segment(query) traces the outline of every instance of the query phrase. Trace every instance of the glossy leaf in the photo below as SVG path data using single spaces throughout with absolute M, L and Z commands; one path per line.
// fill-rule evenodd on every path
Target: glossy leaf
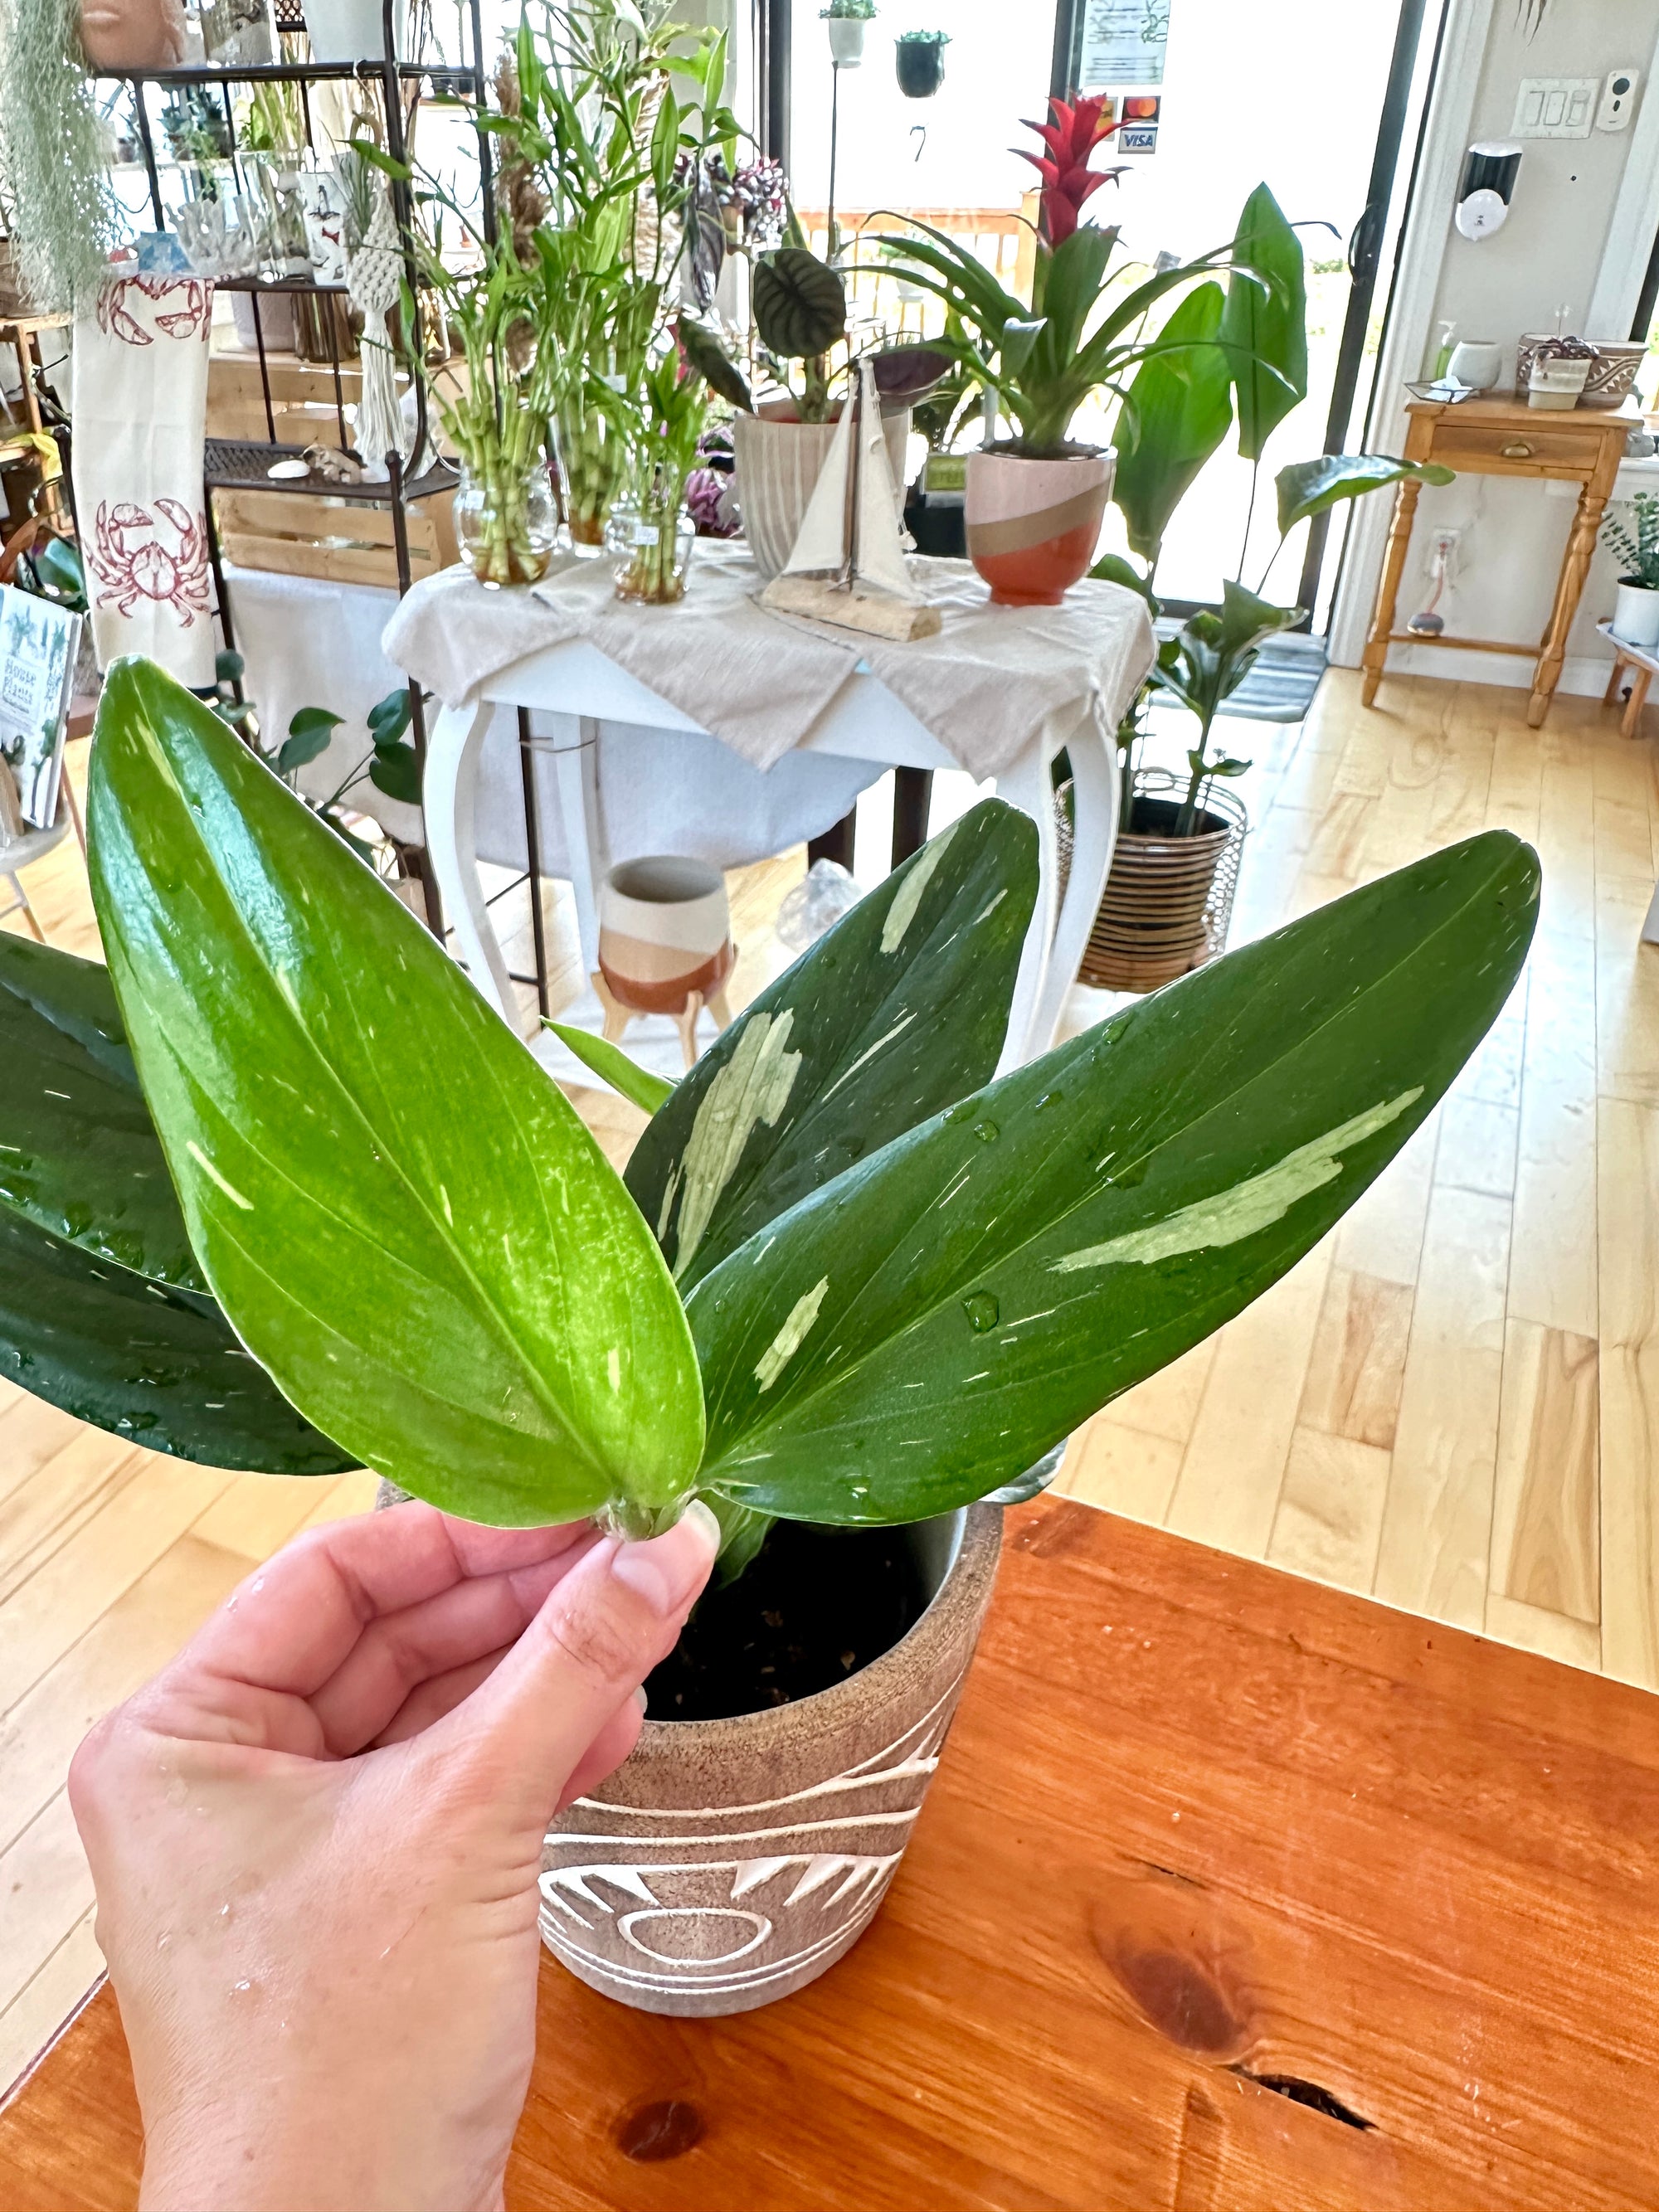
M 408 687 L 400 687 L 384 696 L 370 708 L 366 719 L 371 738 L 377 748 L 392 745 L 399 742 L 409 728 L 412 719 L 412 703 Z
M 676 1085 L 649 1073 L 617 1044 L 602 1036 L 547 1018 L 544 1024 L 578 1060 L 615 1091 L 648 1114 L 654 1114 L 665 1103 Z
M 101 1259 L 165 1282 L 204 1290 L 155 1127 L 142 1093 L 108 973 L 102 966 L 10 934 L 0 933 L 0 1204 Z
M 684 1291 L 783 1209 L 989 1077 L 1001 1052 L 1018 962 L 1036 894 L 1036 831 L 1028 817 L 994 799 L 976 805 L 874 889 L 734 1021 L 684 1079 L 641 1138 L 627 1169 L 626 1183 L 657 1232 Z
M 1198 473 L 1222 444 L 1232 422 L 1232 374 L 1228 354 L 1214 343 L 1221 326 L 1225 297 L 1219 284 L 1207 282 L 1187 295 L 1170 315 L 1161 335 L 1170 350 L 1154 354 L 1142 363 L 1127 395 L 1117 432 L 1118 458 L 1111 495 L 1125 518 L 1129 544 L 1144 560 L 1155 565 L 1170 518 Z
M 128 659 L 111 670 L 101 702 L 89 784 L 93 891 L 132 1050 L 206 1277 L 240 1337 L 309 1419 L 400 1486 L 472 1519 L 509 1524 L 574 1516 L 613 1502 L 655 1510 L 680 1494 L 695 1472 L 701 1427 L 696 1375 L 684 1316 L 651 1237 L 575 1110 L 417 921 L 206 709 L 150 663 Z
M 688 362 L 701 374 L 712 390 L 734 407 L 744 412 L 753 412 L 753 398 L 747 382 L 714 333 L 686 315 L 681 315 L 675 326 L 680 346 Z
M 1413 462 L 1384 454 L 1329 454 L 1286 466 L 1276 475 L 1279 526 L 1282 536 L 1304 520 L 1340 502 L 1412 478 L 1439 486 L 1454 481 L 1455 471 L 1443 464 Z
M 882 349 L 870 358 L 875 386 L 881 398 L 896 404 L 915 405 L 927 399 L 951 373 L 954 365 L 952 356 L 936 347 L 910 343 Z
M 709 1436 L 702 1485 L 773 1514 L 839 1522 L 911 1520 L 963 1503 L 1016 1478 L 1082 1419 L 1219 1327 L 1273 1282 L 1325 1233 L 1429 1113 L 1509 995 L 1533 934 L 1540 877 L 1529 848 L 1492 832 L 1428 857 L 1196 972 L 898 1139 L 802 1202 L 700 1281 L 688 1301 L 706 1385 Z
M 378 747 L 368 769 L 370 781 L 374 787 L 386 795 L 408 805 L 419 806 L 422 802 L 422 777 L 413 747 L 398 743 Z
M 1243 210 L 1232 248 L 1236 261 L 1245 265 L 1230 281 L 1219 337 L 1228 346 L 1237 398 L 1240 454 L 1258 460 L 1273 430 L 1305 396 L 1308 384 L 1305 282 L 1302 245 L 1264 183 L 1252 191 Z M 1249 270 L 1266 281 L 1252 282 Z
M 357 1464 L 305 1420 L 244 1349 L 211 1300 L 161 1285 L 104 1262 L 10 1212 L 0 1212 L 0 1374 L 67 1413 L 147 1448 L 219 1467 L 270 1474 L 329 1474 Z

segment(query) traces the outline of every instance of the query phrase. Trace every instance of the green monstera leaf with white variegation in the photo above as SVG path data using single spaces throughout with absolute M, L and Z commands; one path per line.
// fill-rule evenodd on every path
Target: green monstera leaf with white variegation
M 1510 994 L 1536 921 L 1536 856 L 1511 836 L 1494 832 L 1427 858 L 1220 960 L 951 1108 L 805 1199 L 700 1279 L 688 1302 L 707 1394 L 708 1445 L 701 1480 L 734 1502 L 779 1516 L 837 1522 L 909 1521 L 963 1503 L 1015 1478 L 1079 1421 L 1210 1334 L 1283 1274 L 1332 1225 L 1430 1112 Z
M 886 878 L 740 1015 L 667 1098 L 639 1141 L 626 1172 L 627 1185 L 662 1243 L 682 1291 L 795 1201 L 990 1077 L 1004 1047 L 1011 995 L 1037 890 L 1036 832 L 1029 817 L 994 799 L 978 804 Z

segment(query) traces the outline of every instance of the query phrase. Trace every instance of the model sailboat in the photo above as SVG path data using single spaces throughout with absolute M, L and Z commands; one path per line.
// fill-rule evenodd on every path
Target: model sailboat
M 761 593 L 762 605 L 899 641 L 937 635 L 942 620 L 912 580 L 901 544 L 898 497 L 887 450 L 872 368 L 862 364 L 857 383 L 843 408 L 834 443 L 820 472 L 787 567 Z

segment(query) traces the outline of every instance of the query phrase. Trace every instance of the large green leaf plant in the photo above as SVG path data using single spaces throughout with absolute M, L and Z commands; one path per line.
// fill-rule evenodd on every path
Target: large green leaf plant
M 663 1527 L 699 1493 L 715 1505 L 738 1565 L 777 1516 L 842 1524 L 910 1522 L 1014 1485 L 1080 1420 L 1221 1325 L 1322 1236 L 1422 1121 L 1505 1000 L 1531 939 L 1539 877 L 1530 849 L 1497 832 L 1439 852 L 1216 963 L 1012 1073 L 993 1080 L 1037 882 L 1034 827 L 1000 801 L 982 801 L 894 873 L 757 1000 L 665 1095 L 610 1047 L 594 1060 L 654 1111 L 623 1178 L 612 1170 L 562 1093 L 416 921 L 208 708 L 149 663 L 115 665 L 100 708 L 88 795 L 93 883 L 109 969 L 0 936 L 0 1370 L 54 1403 L 155 1448 L 226 1466 L 320 1474 L 358 1462 L 459 1515 L 507 1525 L 590 1516 L 627 1533 Z

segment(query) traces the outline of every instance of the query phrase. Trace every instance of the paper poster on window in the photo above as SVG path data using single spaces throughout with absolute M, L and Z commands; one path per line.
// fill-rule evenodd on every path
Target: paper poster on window
M 1170 0 L 1085 0 L 1077 83 L 1084 91 L 1110 85 L 1162 85 L 1170 12 Z

